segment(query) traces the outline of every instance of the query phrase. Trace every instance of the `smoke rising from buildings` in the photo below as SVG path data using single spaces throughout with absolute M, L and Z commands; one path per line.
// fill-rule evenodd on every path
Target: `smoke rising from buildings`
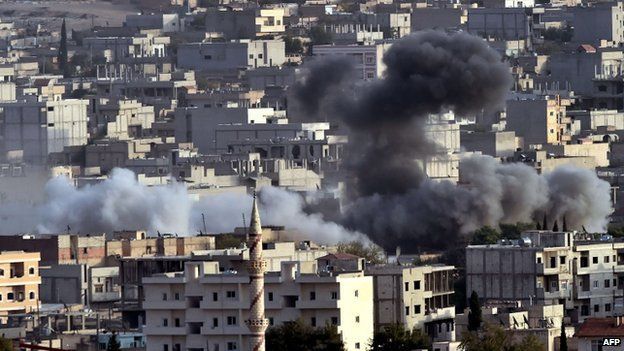
M 447 181 L 439 182 L 427 180 L 402 195 L 375 195 L 359 198 L 351 203 L 346 210 L 345 222 L 347 226 L 368 234 L 374 242 L 386 247 L 400 244 L 404 247 L 446 247 L 461 235 L 469 233 L 486 225 L 496 227 L 501 223 L 533 222 L 547 216 L 550 228 L 557 221 L 561 230 L 564 218 L 569 229 L 581 230 L 583 225 L 588 231 L 602 231 L 608 223 L 607 218 L 611 212 L 609 184 L 597 178 L 593 171 L 567 166 L 563 166 L 548 174 L 540 175 L 530 166 L 516 163 L 502 164 L 490 156 L 473 156 L 462 160 L 460 187 Z
M 45 187 L 46 202 L 37 209 L 40 216 L 37 231 L 43 233 L 55 233 L 66 232 L 69 225 L 72 233 L 89 233 L 110 232 L 118 230 L 147 230 L 152 233 L 160 232 L 184 235 L 196 233 L 203 229 L 202 213 L 206 220 L 206 229 L 211 233 L 231 232 L 234 228 L 243 226 L 242 214 L 250 214 L 252 199 L 245 193 L 224 193 L 205 196 L 198 200 L 191 198 L 182 184 L 174 183 L 164 186 L 148 187 L 140 184 L 132 172 L 125 169 L 114 169 L 109 179 L 96 184 L 76 189 L 66 177 L 52 178 Z M 324 221 L 320 215 L 306 213 L 302 210 L 304 203 L 300 196 L 282 189 L 267 187 L 260 191 L 261 210 L 263 215 L 263 222 L 267 224 L 284 225 L 290 229 L 294 229 L 302 235 L 301 240 L 315 240 L 322 243 L 336 243 L 340 241 L 359 240 L 367 240 L 363 234 L 348 230 L 336 223 Z
M 490 156 L 472 157 L 462 162 L 461 177 L 466 186 L 427 180 L 420 164 L 434 154 L 439 157 L 435 143 L 426 138 L 425 126 L 430 115 L 449 109 L 462 116 L 500 107 L 512 83 L 508 67 L 497 53 L 483 40 L 464 33 L 448 34 L 436 31 L 426 31 L 413 34 L 395 42 L 384 56 L 385 72 L 381 79 L 362 83 L 346 82 L 347 75 L 333 80 L 334 87 L 306 86 L 315 81 L 309 77 L 323 77 L 329 66 L 343 64 L 343 68 L 333 67 L 331 71 L 348 70 L 351 63 L 340 61 L 317 62 L 306 71 L 301 83 L 294 85 L 294 95 L 317 100 L 301 105 L 314 107 L 305 112 L 306 116 L 314 115 L 320 105 L 326 110 L 325 115 L 331 116 L 349 129 L 349 143 L 345 162 L 348 170 L 349 195 L 343 222 L 346 226 L 365 233 L 375 242 L 389 248 L 398 245 L 409 248 L 414 246 L 443 248 L 451 244 L 458 234 L 467 233 L 485 225 L 496 226 L 500 223 L 530 222 L 545 215 L 553 220 L 566 218 L 569 229 L 579 229 L 583 225 L 590 230 L 602 230 L 611 211 L 608 183 L 599 180 L 593 172 L 564 167 L 546 175 L 539 175 L 531 167 L 520 164 L 500 164 Z

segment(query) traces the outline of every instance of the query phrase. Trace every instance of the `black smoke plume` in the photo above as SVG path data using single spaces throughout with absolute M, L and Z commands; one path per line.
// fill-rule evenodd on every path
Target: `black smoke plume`
M 346 163 L 349 194 L 343 221 L 349 227 L 368 234 L 374 241 L 388 248 L 398 245 L 408 248 L 417 246 L 442 248 L 451 243 L 456 236 L 486 225 L 527 221 L 552 209 L 557 209 L 557 216 L 576 213 L 577 228 L 583 225 L 603 226 L 609 213 L 608 188 L 601 182 L 592 173 L 571 171 L 560 173 L 561 177 L 573 180 L 562 182 L 570 187 L 574 180 L 586 179 L 580 189 L 568 189 L 573 194 L 566 201 L 586 200 L 572 211 L 559 210 L 557 206 L 567 205 L 554 190 L 557 184 L 549 183 L 548 176 L 539 176 L 532 168 L 522 165 L 502 165 L 487 156 L 464 161 L 465 180 L 470 186 L 458 186 L 449 182 L 433 182 L 425 177 L 421 164 L 434 155 L 440 157 L 435 142 L 427 138 L 425 125 L 431 114 L 452 110 L 458 115 L 467 115 L 500 107 L 512 83 L 508 67 L 497 53 L 481 39 L 464 33 L 447 34 L 439 31 L 426 31 L 413 34 L 394 42 L 384 56 L 385 72 L 381 79 L 365 82 L 348 81 L 349 75 L 335 76 L 324 85 L 319 83 L 330 72 L 352 71 L 353 63 L 346 60 L 317 62 L 308 69 L 300 83 L 293 85 L 293 97 L 306 98 L 304 115 L 314 116 L 320 114 L 330 116 L 350 130 Z M 600 190 L 601 195 L 594 197 L 585 184 Z

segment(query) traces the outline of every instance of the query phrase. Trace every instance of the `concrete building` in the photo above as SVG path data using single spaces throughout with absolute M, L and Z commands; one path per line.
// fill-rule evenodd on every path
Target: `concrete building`
M 228 9 L 211 9 L 206 12 L 206 32 L 219 33 L 228 40 L 235 39 L 252 39 L 259 37 L 282 34 L 285 30 L 284 13 L 284 8 L 271 8 L 236 10 Z
M 213 42 L 182 44 L 178 47 L 177 66 L 186 69 L 192 69 L 198 71 L 229 71 L 242 70 L 263 67 L 281 66 L 286 62 L 285 49 L 285 43 L 281 40 L 239 40 L 227 42 Z
M 596 3 L 589 6 L 577 7 L 572 7 L 574 29 L 573 42 L 581 44 L 590 44 L 598 46 L 619 46 L 624 43 L 624 24 L 622 21 L 624 14 L 624 4 L 620 1 L 618 2 Z
M 525 99 L 508 100 L 506 114 L 506 129 L 514 131 L 517 136 L 523 138 L 524 148 L 528 149 L 530 145 L 539 144 L 556 144 L 569 141 L 571 140 L 570 126 L 573 121 L 566 115 L 566 108 L 572 102 L 568 99 L 557 96 L 553 97 L 546 96 L 544 97 L 529 97 Z
M 565 232 L 531 231 L 523 233 L 520 244 L 506 242 L 496 245 L 485 245 L 467 246 L 466 254 L 467 293 L 475 291 L 483 301 L 506 300 L 518 300 L 525 304 L 551 305 L 564 304 L 566 315 L 574 321 L 581 321 L 588 317 L 607 317 L 620 314 L 623 304 L 622 288 L 624 281 L 619 267 L 624 261 L 624 243 L 615 241 L 599 240 L 588 234 Z
M 89 306 L 89 276 L 88 278 L 89 269 L 87 265 L 83 264 L 61 264 L 41 267 L 41 301 L 45 303 L 50 303 L 75 304 Z
M 25 337 L 26 330 L 22 320 L 23 315 L 27 313 L 31 313 L 39 311 L 40 306 L 39 291 L 39 287 L 41 283 L 41 279 L 39 275 L 39 263 L 40 257 L 39 253 L 28 253 L 21 251 L 2 251 L 0 254 L 0 336 L 8 338 L 21 338 Z
M 249 317 L 249 277 L 245 274 L 221 272 L 217 262 L 195 262 L 186 264 L 184 272 L 144 278 L 146 297 L 144 306 L 147 318 L 145 330 L 148 349 L 162 350 L 165 344 L 171 349 L 201 348 L 205 350 L 252 350 L 250 343 L 250 333 L 243 323 Z M 265 314 L 270 327 L 298 319 L 313 327 L 322 327 L 328 323 L 337 326 L 347 351 L 364 350 L 373 335 L 373 278 L 364 276 L 363 272 L 332 274 L 317 274 L 314 265 L 297 262 L 284 262 L 280 272 L 266 274 L 264 288 Z
M 365 275 L 373 277 L 374 293 L 375 323 L 376 330 L 395 323 L 403 324 L 409 330 L 418 329 L 426 333 L 435 341 L 455 341 L 455 308 L 452 303 L 454 266 L 441 265 L 413 266 L 394 265 L 382 265 L 378 266 L 367 267 Z
M 484 0 L 483 7 L 488 8 L 532 8 L 536 5 L 534 0 Z
M 498 40 L 511 40 L 530 39 L 532 22 L 531 17 L 524 8 L 468 8 L 467 31 L 472 34 L 486 38 L 492 38 Z
M 577 341 L 577 351 L 592 351 L 596 350 L 609 351 L 616 351 L 621 349 L 621 345 L 604 345 L 605 340 L 614 339 L 621 340 L 624 336 L 624 322 L 621 316 L 617 316 L 612 318 L 587 318 L 579 327 L 573 338 Z
M 142 30 L 158 29 L 165 33 L 180 32 L 184 30 L 184 21 L 181 21 L 178 14 L 172 13 L 174 14 L 128 14 L 124 23 L 125 28 L 126 27 L 136 28 Z
M 40 252 L 41 265 L 70 264 L 87 264 L 91 266 L 97 266 L 105 263 L 105 234 L 97 235 L 81 236 L 73 234 L 59 234 L 57 235 L 40 235 L 36 236 L 32 235 L 0 236 L 0 246 L 4 250 L 19 250 L 27 252 Z
M 83 45 L 92 55 L 101 54 L 107 59 L 107 62 L 120 62 L 126 59 L 131 58 L 160 57 L 166 57 L 168 54 L 168 47 L 170 44 L 170 38 L 165 36 L 155 36 L 151 34 L 145 34 L 131 37 L 92 37 L 83 39 Z
M 33 102 L 26 101 L 0 104 L 2 111 L 3 129 L 4 151 L 23 150 L 24 161 L 36 164 L 45 164 L 50 153 L 62 151 L 65 146 L 87 145 L 87 112 L 88 100 L 83 100 L 70 99 L 57 101 Z
M 385 70 L 385 66 L 383 63 L 383 56 L 390 47 L 392 43 L 386 42 L 381 43 L 364 45 L 314 45 L 312 49 L 313 55 L 318 57 L 337 56 L 346 56 L 354 59 L 355 64 L 354 68 L 358 75 L 363 80 L 368 80 L 380 78 Z
M 369 27 L 377 28 L 386 34 L 386 38 L 398 39 L 411 33 L 411 16 L 409 13 L 387 12 L 379 12 L 377 13 L 360 13 L 358 19 L 359 23 Z
M 95 111 L 91 116 L 89 125 L 91 134 L 93 138 L 108 138 L 112 139 L 125 140 L 142 137 L 145 131 L 150 129 L 155 120 L 155 115 L 153 106 L 146 106 L 136 100 L 115 100 L 111 101 L 105 99 L 96 103 Z
M 518 145 L 514 131 L 491 131 L 487 132 L 471 131 L 467 131 L 461 133 L 461 145 L 466 151 L 478 152 L 495 157 L 502 158 L 513 157 L 518 146 Z
M 432 8 L 429 7 L 425 8 L 418 8 L 412 9 L 411 18 L 411 26 L 412 31 L 415 31 L 431 29 L 451 29 L 458 28 L 463 23 L 462 18 L 464 17 L 462 9 L 456 8 Z

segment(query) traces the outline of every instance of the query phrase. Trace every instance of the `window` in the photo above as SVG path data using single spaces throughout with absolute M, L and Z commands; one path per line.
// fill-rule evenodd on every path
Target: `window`
M 359 297 L 359 290 L 355 290 L 354 295 L 355 297 Z
M 163 347 L 163 351 L 168 351 L 168 344 L 164 344 Z
M 410 313 L 409 306 L 406 306 L 405 309 L 405 315 L 408 316 L 409 316 Z
M 209 60 L 213 59 L 212 58 L 212 56 L 210 55 L 204 55 L 204 59 Z
M 603 341 L 601 340 L 591 340 L 591 351 L 601 351 L 603 350 L 602 346 Z
M 217 328 L 219 325 L 219 319 L 217 318 L 213 318 L 213 328 Z
M 592 259 L 592 263 L 594 264 L 598 264 L 598 257 L 593 257 Z
M 232 326 L 237 325 L 237 320 L 236 316 L 228 316 L 227 319 L 227 325 Z
M 316 295 L 315 291 L 311 291 L 310 294 L 310 300 L 316 300 Z
M 316 327 L 317 323 L 316 322 L 316 317 L 311 317 L 311 325 L 312 327 Z
M 268 292 L 268 301 L 273 301 L 274 297 L 273 296 L 273 292 Z
M 213 292 L 213 301 L 218 301 L 218 294 L 217 292 Z
M 54 107 L 53 106 L 49 106 L 48 108 L 47 106 L 47 111 L 54 111 Z
M 608 303 L 606 304 L 605 305 L 605 312 L 610 312 L 611 310 L 611 305 L 612 304 Z
M 358 323 L 360 322 L 360 317 L 358 316 L 355 317 L 355 322 Z
M 337 300 L 338 298 L 338 293 L 336 291 L 332 291 L 331 294 L 331 299 L 333 300 Z
M 176 327 L 180 327 L 180 320 L 179 318 L 175 318 L 174 322 L 174 326 Z
M 2 269 L 0 269 L 0 276 L 4 276 L 4 270 Z
M 355 347 L 356 349 L 360 349 L 360 344 L 358 341 L 356 344 L 355 342 Z
M 331 317 L 331 324 L 334 325 L 338 325 L 338 317 Z
M 236 342 L 228 342 L 227 345 L 227 350 L 230 351 L 237 350 L 237 346 Z
M 274 318 L 272 317 L 267 318 L 269 319 L 269 325 L 272 326 L 274 325 Z
M 598 288 L 598 281 L 593 281 L 593 286 L 594 288 Z
M 600 312 L 600 305 L 596 304 L 594 306 L 594 313 L 596 313 Z
M 0 301 L 2 301 L 2 294 L 0 294 Z
M 581 315 L 584 316 L 588 316 L 589 314 L 589 306 L 587 305 L 582 305 L 581 308 Z
M 419 290 L 420 288 L 420 281 L 418 280 L 416 281 L 413 282 L 414 288 L 414 290 Z
M 609 263 L 610 259 L 610 256 L 604 256 L 604 263 Z
M 96 293 L 103 293 L 103 284 L 95 284 L 94 287 Z
M 604 286 L 605 288 L 609 288 L 610 286 L 611 279 L 610 281 L 610 279 L 606 279 L 604 282 Z
M 566 263 L 566 256 L 560 256 L 560 263 L 559 261 L 560 265 L 565 265 Z
M 404 283 L 405 287 L 405 290 L 406 292 L 409 291 L 409 283 L 407 282 Z
M 556 268 L 556 257 L 550 257 L 550 268 Z
M 162 300 L 165 301 L 166 301 L 168 296 L 167 297 L 167 293 L 163 293 L 162 296 Z
M 537 257 L 537 263 L 540 264 L 542 263 L 542 258 L 541 257 Z
M 88 254 L 88 248 L 86 247 L 82 249 L 83 253 L 84 254 Z
M 34 300 L 35 298 L 35 294 L 32 290 L 30 293 L 29 291 L 29 298 L 30 300 Z
M 180 300 L 180 296 L 179 293 L 175 293 L 174 295 L 174 299 L 176 300 Z
M 9 292 L 8 294 L 7 292 L 7 300 L 14 300 L 14 294 L 13 292 Z
M 227 291 L 226 294 L 226 298 L 231 299 L 235 299 L 236 297 L 236 291 Z
M 421 305 L 415 305 L 414 308 L 414 313 L 416 314 L 420 314 L 421 312 Z
M 162 326 L 165 327 L 169 326 L 168 325 L 168 319 L 166 318 L 164 318 L 162 322 Z
M 33 275 L 35 274 L 35 270 L 34 267 L 30 267 L 29 270 L 29 275 Z

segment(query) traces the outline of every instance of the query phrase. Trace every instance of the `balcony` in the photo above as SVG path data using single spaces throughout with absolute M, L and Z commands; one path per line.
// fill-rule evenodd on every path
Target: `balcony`
M 201 301 L 200 306 L 201 309 L 248 309 L 250 305 L 248 301 L 232 300 L 225 299 L 225 300 L 216 301 L 208 300 Z
M 298 300 L 294 306 L 299 309 L 338 309 L 343 305 L 339 300 Z
M 425 313 L 425 322 L 429 322 L 439 320 L 454 319 L 455 317 L 455 309 L 454 305 L 449 307 L 433 309 Z
M 153 310 L 159 310 L 182 309 L 186 309 L 186 300 L 150 300 L 143 302 L 143 308 L 146 310 L 150 309 Z
M 243 324 L 232 326 L 218 326 L 220 327 L 205 326 L 201 327 L 201 334 L 204 335 L 245 335 L 250 333 L 250 330 Z
M 185 319 L 187 323 L 192 323 L 196 322 L 200 323 L 204 321 L 204 313 L 201 309 L 197 308 L 187 308 L 185 314 Z
M 185 336 L 187 333 L 186 327 L 170 327 L 172 326 L 164 327 L 161 326 L 155 327 L 148 326 L 148 327 L 143 328 L 143 332 L 145 335 L 174 336 Z
M 111 292 L 94 292 L 91 297 L 91 302 L 109 302 L 116 301 L 120 300 L 122 294 L 118 291 L 113 291 Z

